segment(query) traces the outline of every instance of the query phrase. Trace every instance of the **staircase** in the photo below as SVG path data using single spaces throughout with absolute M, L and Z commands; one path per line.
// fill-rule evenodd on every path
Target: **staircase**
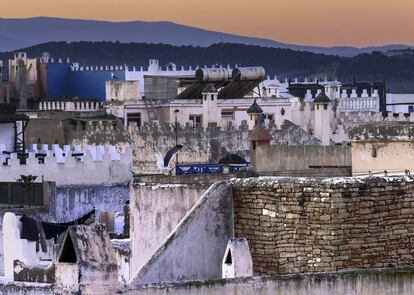
M 147 98 L 144 98 L 145 105 L 149 119 L 150 122 L 152 123 L 152 122 L 157 120 L 157 117 L 154 108 L 152 100 Z

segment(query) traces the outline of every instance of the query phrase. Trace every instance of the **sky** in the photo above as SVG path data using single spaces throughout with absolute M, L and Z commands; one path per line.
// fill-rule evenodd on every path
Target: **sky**
M 405 44 L 414 45 L 414 0 L 253 0 L 57 0 L 0 0 L 0 17 L 7 18 L 22 18 L 38 16 L 48 16 L 69 18 L 92 19 L 114 21 L 130 21 L 134 20 L 153 21 L 171 21 L 182 24 L 218 31 L 248 36 L 261 37 L 292 44 L 302 44 L 326 46 L 343 45 L 362 47 L 373 45 L 396 44 Z

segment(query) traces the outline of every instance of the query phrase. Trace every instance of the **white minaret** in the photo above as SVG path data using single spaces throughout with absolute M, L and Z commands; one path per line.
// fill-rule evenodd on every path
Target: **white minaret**
M 263 111 L 259 105 L 257 104 L 256 99 L 255 99 L 253 103 L 249 108 L 247 111 L 248 117 L 248 122 L 249 130 L 253 130 L 255 126 L 260 124 L 260 116 L 262 115 Z
M 313 101 L 314 105 L 314 125 L 315 137 L 322 141 L 322 145 L 330 145 L 331 137 L 330 114 L 330 100 L 323 90 Z
M 203 115 L 202 120 L 203 124 L 203 128 L 207 128 L 209 123 L 217 123 L 219 126 L 219 122 L 221 115 L 221 114 L 218 109 L 217 103 L 218 97 L 218 93 L 214 86 L 212 84 L 208 84 L 204 89 L 202 92 L 203 106 Z

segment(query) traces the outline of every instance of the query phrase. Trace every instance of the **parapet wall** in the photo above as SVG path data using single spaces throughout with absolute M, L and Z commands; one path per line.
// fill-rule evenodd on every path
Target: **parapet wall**
M 325 272 L 357 268 L 363 269 L 396 266 L 413 265 L 414 261 L 413 235 L 414 231 L 414 177 L 408 176 L 382 178 L 377 177 L 365 178 L 346 178 L 324 179 L 296 178 L 263 178 L 239 179 L 234 181 L 233 188 L 235 215 L 235 237 L 247 237 L 252 255 L 255 275 L 313 272 Z
M 43 177 L 44 180 L 57 182 L 57 185 L 102 184 L 108 185 L 112 184 L 127 183 L 132 179 L 132 153 L 130 149 L 125 147 L 119 149 L 114 146 L 109 146 L 107 149 L 103 146 L 93 146 L 89 145 L 85 146 L 77 145 L 72 150 L 70 146 L 66 145 L 61 148 L 57 145 L 52 145 L 52 149 L 49 150 L 48 144 L 38 147 L 32 144 L 28 151 L 28 157 L 23 164 L 16 153 L 6 154 L 0 155 L 1 164 L 0 173 L 3 181 L 13 182 L 20 178 L 20 175 L 32 175 L 37 176 L 39 181 Z
M 414 272 L 413 268 L 397 268 L 395 269 L 381 269 L 349 271 L 336 273 L 306 274 L 289 275 L 266 277 L 257 277 L 230 279 L 171 283 L 167 283 L 138 286 L 129 286 L 124 289 L 119 290 L 120 293 L 130 295 L 162 295 L 166 294 L 195 295 L 245 295 L 258 294 L 269 295 L 273 294 L 294 295 L 321 295 L 344 294 L 382 295 L 397 294 L 411 294 L 414 287 Z
M 252 161 L 254 170 L 262 175 L 293 176 L 350 176 L 352 160 L 351 153 L 351 148 L 346 146 L 331 146 L 303 145 L 293 145 L 289 146 L 283 145 L 262 145 L 255 148 Z

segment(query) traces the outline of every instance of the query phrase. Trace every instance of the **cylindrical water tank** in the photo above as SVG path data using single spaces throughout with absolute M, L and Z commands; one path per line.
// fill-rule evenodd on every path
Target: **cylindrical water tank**
M 238 81 L 257 81 L 264 80 L 266 73 L 265 74 L 265 69 L 262 67 L 244 67 L 242 68 L 237 68 L 232 71 L 232 79 Z
M 226 81 L 230 79 L 231 75 L 229 70 L 225 68 L 209 68 L 205 69 L 198 69 L 195 74 L 196 76 L 196 80 L 199 82 L 215 82 Z

